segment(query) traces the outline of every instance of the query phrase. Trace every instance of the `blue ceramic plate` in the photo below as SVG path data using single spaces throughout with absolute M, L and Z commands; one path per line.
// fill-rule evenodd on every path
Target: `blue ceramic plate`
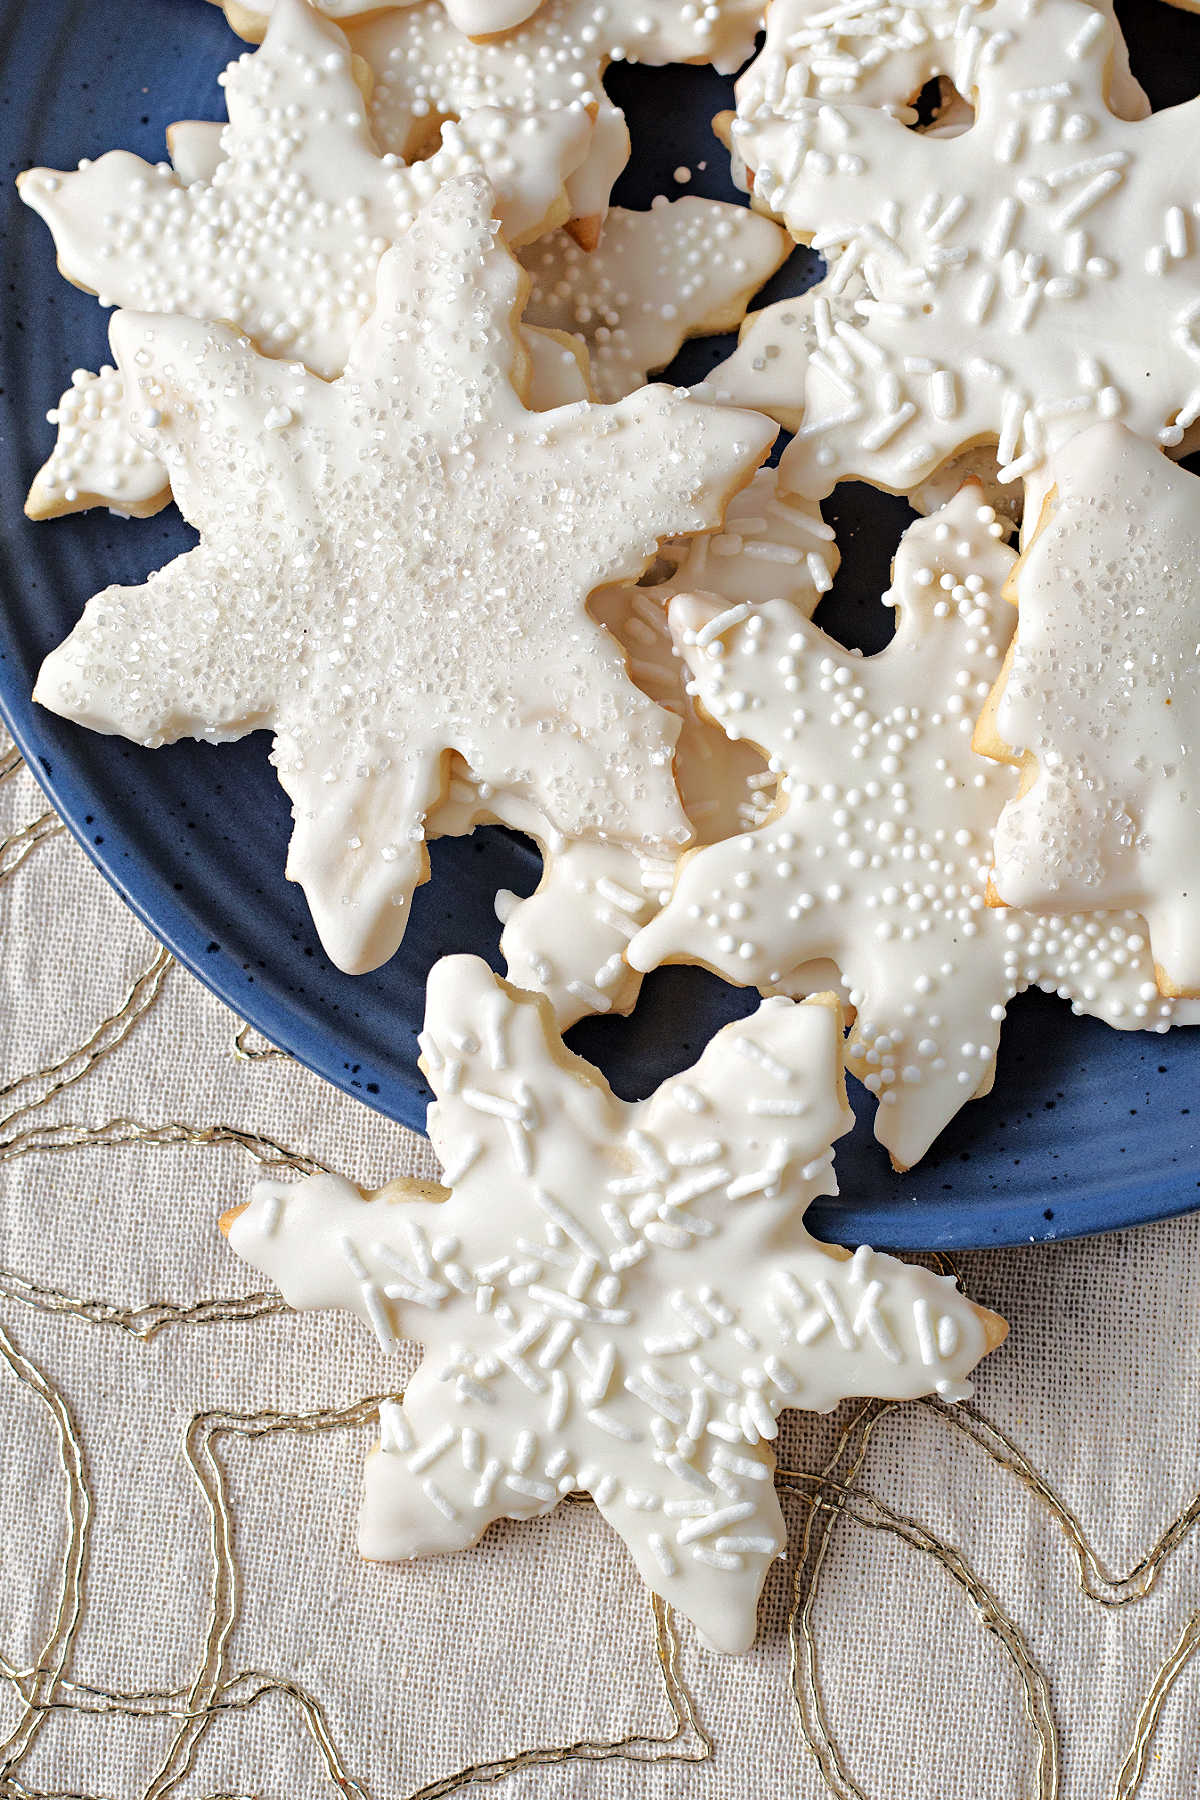
M 22 498 L 53 437 L 44 417 L 75 368 L 106 359 L 105 319 L 96 303 L 58 278 L 49 233 L 15 198 L 10 178 L 30 163 L 66 167 L 117 145 L 158 160 L 169 121 L 223 116 L 216 74 L 239 47 L 216 8 L 195 0 L 0 0 L 0 124 L 8 178 L 0 195 L 0 320 L 0 706 L 33 771 L 87 852 L 155 934 L 236 1011 L 314 1070 L 397 1120 L 421 1128 L 428 1096 L 414 1061 L 427 968 L 443 953 L 470 948 L 496 961 L 495 889 L 532 890 L 539 862 L 530 845 L 496 828 L 432 846 L 432 879 L 418 894 L 404 947 L 387 967 L 368 977 L 343 976 L 322 955 L 299 891 L 282 877 L 290 817 L 261 736 L 222 749 L 189 744 L 149 753 L 72 727 L 35 708 L 28 698 L 41 657 L 68 632 L 91 593 L 110 581 L 135 582 L 194 540 L 174 510 L 141 524 L 94 514 L 33 526 L 22 518 Z M 898 1248 L 965 1247 L 1083 1234 L 1177 1214 L 1200 1205 L 1199 1037 L 1189 1030 L 1165 1037 L 1116 1033 L 1038 994 L 1013 1005 L 992 1096 L 967 1107 L 917 1172 L 897 1177 L 871 1135 L 871 1103 L 855 1088 L 858 1128 L 838 1152 L 843 1199 L 815 1210 L 814 1224 L 826 1234 Z M 734 199 L 709 119 L 731 102 L 729 85 L 707 70 L 613 70 L 609 86 L 630 117 L 636 155 L 616 197 L 634 207 L 686 190 Z M 693 970 L 669 969 L 650 978 L 633 1019 L 586 1021 L 570 1037 L 631 1098 L 693 1059 L 717 1025 L 750 1009 L 754 997 Z M 841 535 L 845 572 L 819 617 L 832 631 L 871 650 L 890 558 L 907 514 L 901 503 L 849 487 L 830 513 Z M 1200 61 L 1200 21 L 1143 0 L 1120 9 L 1135 47 L 1135 65 L 1159 105 L 1190 97 Z M 689 348 L 674 372 L 694 381 L 730 347 L 715 339 Z M 818 259 L 799 251 L 766 297 L 808 286 Z M 681 165 L 694 172 L 687 190 L 673 180 Z

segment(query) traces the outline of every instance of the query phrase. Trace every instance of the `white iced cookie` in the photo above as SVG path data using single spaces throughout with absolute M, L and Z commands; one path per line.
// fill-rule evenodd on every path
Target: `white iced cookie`
M 755 200 L 828 257 L 832 293 L 854 284 L 855 322 L 842 322 L 821 364 L 809 359 L 803 383 L 804 419 L 785 461 L 791 490 L 823 495 L 842 477 L 860 476 L 897 492 L 910 492 L 946 458 L 977 442 L 997 442 L 1004 480 L 1034 475 L 1048 450 L 1100 419 L 1118 418 L 1143 435 L 1174 447 L 1200 416 L 1200 273 L 1198 241 L 1200 99 L 1133 123 L 1117 118 L 1104 101 L 1113 34 L 1105 16 L 1077 0 L 1045 0 L 1035 8 L 1007 0 L 962 7 L 943 51 L 955 85 L 977 109 L 974 129 L 945 139 L 917 133 L 876 107 L 833 103 L 788 91 L 785 48 L 773 39 L 763 54 L 780 67 L 780 79 L 743 106 L 735 142 L 754 178 Z
M 496 112 L 477 111 L 463 128 L 450 127 L 442 150 L 410 170 L 375 149 L 346 39 L 301 0 L 281 0 L 263 48 L 232 63 L 225 74 L 230 124 L 182 121 L 167 131 L 172 164 L 153 167 L 124 152 L 114 152 L 67 175 L 38 169 L 19 179 L 22 195 L 50 224 L 65 274 L 112 304 L 227 321 L 244 329 L 264 353 L 297 359 L 326 378 L 340 374 L 350 341 L 371 308 L 379 255 L 409 224 L 417 206 L 452 174 L 486 167 L 500 183 L 496 214 L 513 242 L 566 217 L 564 190 L 545 181 L 538 143 L 549 138 L 582 157 L 592 128 L 582 107 L 512 125 Z M 100 380 L 80 370 L 55 411 L 59 439 L 33 484 L 26 511 L 39 519 L 102 505 L 139 517 L 155 512 L 171 498 L 165 470 L 140 446 L 123 415 L 123 382 L 111 370 Z M 554 404 L 588 393 L 562 362 L 557 364 L 550 345 L 535 344 L 531 405 Z
M 463 120 L 480 107 L 499 109 L 515 122 L 584 104 L 596 112 L 592 138 L 586 161 L 555 171 L 567 185 L 573 231 L 588 249 L 596 244 L 612 186 L 629 157 L 629 139 L 623 115 L 605 95 L 602 76 L 610 61 L 710 63 L 731 74 L 753 51 L 762 0 L 603 0 L 545 0 L 528 22 L 478 43 L 461 35 L 438 0 L 417 4 L 379 13 L 352 29 L 351 42 L 376 74 L 370 115 L 380 145 L 407 158 L 424 153 L 443 120 Z
M 1156 448 L 1117 425 L 1102 425 L 1074 438 L 1050 459 L 1051 495 L 1011 582 L 1019 618 L 1012 652 L 975 742 L 990 754 L 1012 745 L 1022 770 L 1021 792 L 1005 805 L 995 832 L 994 892 L 1004 903 L 1059 910 L 1128 907 L 1145 915 L 1161 990 L 1167 995 L 1200 994 L 1200 612 L 1200 479 L 1170 463 Z
M 1006 1002 L 1029 985 L 1046 986 L 1118 1026 L 1167 1025 L 1173 1013 L 1158 994 L 1144 924 L 1130 912 L 1051 918 L 987 907 L 992 829 L 1018 778 L 973 752 L 972 722 L 1001 666 L 1014 621 L 1001 590 L 1015 562 L 991 513 L 971 485 L 936 516 L 914 522 L 899 545 L 888 601 L 898 609 L 896 637 L 875 657 L 846 651 L 790 605 L 772 601 L 736 624 L 723 620 L 710 601 L 681 597 L 671 611 L 702 705 L 733 737 L 747 738 L 769 756 L 780 781 L 778 813 L 758 830 L 685 854 L 671 902 L 631 943 L 628 959 L 643 971 L 665 961 L 696 961 L 743 985 L 778 989 L 798 964 L 828 956 L 841 968 L 857 1016 L 848 1047 L 848 1066 L 879 1099 L 875 1132 L 899 1167 L 912 1166 L 964 1102 L 989 1087 Z
M 812 1199 L 836 1192 L 831 1144 L 848 1129 L 837 1003 L 773 1001 L 716 1034 L 695 1066 L 637 1105 L 619 1102 L 597 1070 L 565 1050 L 543 1001 L 508 987 L 475 958 L 449 957 L 430 972 L 421 1065 L 436 1095 L 428 1125 L 450 1192 L 398 1181 L 369 1199 L 337 1176 L 259 1185 L 249 1206 L 223 1221 L 233 1251 L 277 1284 L 292 1306 L 351 1308 L 390 1350 L 400 1334 L 417 1338 L 426 1352 L 401 1401 L 381 1405 L 379 1448 L 368 1458 L 358 1546 L 370 1558 L 393 1560 L 468 1548 L 495 1519 L 544 1516 L 570 1491 L 584 1489 L 629 1548 L 643 1581 L 694 1622 L 715 1649 L 736 1654 L 751 1647 L 764 1574 L 787 1540 L 772 1478 L 778 1414 L 787 1406 L 826 1411 L 850 1395 L 967 1397 L 969 1371 L 1005 1335 L 1002 1321 L 968 1301 L 949 1279 L 862 1248 L 853 1256 L 810 1238 L 801 1220 Z
M 450 21 L 457 30 L 472 37 L 483 37 L 506 30 L 524 21 L 537 10 L 540 0 L 440 0 Z M 215 0 L 222 7 L 232 29 L 252 43 L 261 41 L 273 12 L 278 9 L 281 0 Z M 413 0 L 318 0 L 319 9 L 324 16 L 344 24 L 390 7 L 411 4 Z
M 401 942 L 413 887 L 425 876 L 424 817 L 442 796 L 448 755 L 456 750 L 479 778 L 536 803 L 560 832 L 609 837 L 669 856 L 689 834 L 670 772 L 677 723 L 632 686 L 617 646 L 585 612 L 586 596 L 606 581 L 636 578 L 665 536 L 712 527 L 768 449 L 774 428 L 758 416 L 705 405 L 658 386 L 609 408 L 580 403 L 547 413 L 527 413 L 513 386 L 522 271 L 494 235 L 490 189 L 478 177 L 448 182 L 379 265 L 379 304 L 351 347 L 344 377 L 326 384 L 298 365 L 266 360 L 230 328 L 170 317 L 118 314 L 111 333 L 118 364 L 138 402 L 141 440 L 165 463 L 180 510 L 201 532 L 200 544 L 136 588 L 107 588 L 41 669 L 35 697 L 67 718 L 153 746 L 188 735 L 219 743 L 265 727 L 275 731 L 274 761 L 296 817 L 287 873 L 303 885 L 329 956 L 352 973 L 376 966 Z
M 51 226 L 62 272 L 107 304 L 230 322 L 245 331 L 266 354 L 295 358 L 327 379 L 340 374 L 351 338 L 372 308 L 379 259 L 430 195 L 449 177 L 484 169 L 497 193 L 497 216 L 509 242 L 516 245 L 567 217 L 561 184 L 530 204 L 519 176 L 525 135 L 548 128 L 545 121 L 511 122 L 486 113 L 473 115 L 469 127 L 447 127 L 440 150 L 411 168 L 376 147 L 345 36 L 303 0 L 280 0 L 263 46 L 233 61 L 222 76 L 229 116 L 212 173 L 190 179 L 167 164 L 151 165 L 128 152 L 114 151 L 69 173 L 33 168 L 18 179 L 21 196 Z M 564 109 L 553 127 L 571 138 L 578 161 L 588 142 L 590 119 L 582 106 Z
M 914 103 L 927 83 L 939 78 L 950 86 L 951 102 L 939 106 L 937 125 L 959 128 L 972 122 L 966 90 L 953 87 L 964 66 L 959 52 L 964 10 L 961 0 L 876 0 L 863 5 L 830 5 L 827 0 L 770 0 L 766 44 L 737 87 L 739 108 L 749 113 L 781 97 L 810 99 L 835 106 L 856 105 L 894 108 L 899 114 Z M 1113 32 L 1108 97 L 1114 112 L 1127 119 L 1144 118 L 1151 110 L 1147 95 L 1131 74 L 1127 48 L 1115 16 L 1113 0 L 1089 0 L 1105 16 Z M 987 31 L 987 0 L 972 0 L 966 11 L 968 25 L 975 20 Z
M 609 629 L 628 654 L 630 674 L 644 694 L 681 720 L 674 761 L 676 783 L 696 842 L 709 843 L 761 821 L 773 809 L 776 781 L 753 746 L 734 743 L 697 709 L 686 689 L 684 666 L 672 646 L 666 610 L 673 593 L 701 587 L 727 607 L 750 606 L 780 594 L 809 615 L 832 582 L 838 559 L 832 533 L 815 506 L 780 496 L 774 471 L 764 469 L 731 501 L 721 533 L 664 545 L 664 555 L 679 562 L 672 580 L 654 587 L 612 585 L 591 596 L 588 610 Z M 535 893 L 522 899 L 504 890 L 496 897 L 503 928 L 500 944 L 510 981 L 548 997 L 561 1030 L 587 1013 L 628 1012 L 637 1000 L 642 978 L 622 955 L 629 941 L 663 904 L 674 881 L 674 861 L 621 845 L 566 838 L 549 830 L 535 810 L 502 792 L 483 790 L 458 768 L 445 801 L 429 819 L 429 833 L 460 834 L 483 822 L 499 821 L 535 839 L 543 856 L 543 874 Z
M 587 344 L 597 398 L 606 401 L 619 400 L 669 364 L 687 338 L 735 330 L 742 323 L 749 300 L 790 254 L 792 243 L 786 232 L 747 208 L 690 195 L 640 212 L 616 207 L 609 212 L 597 247 L 587 253 L 565 232 L 554 233 L 524 251 L 520 258 L 533 283 L 525 315 L 529 323 L 578 333 Z

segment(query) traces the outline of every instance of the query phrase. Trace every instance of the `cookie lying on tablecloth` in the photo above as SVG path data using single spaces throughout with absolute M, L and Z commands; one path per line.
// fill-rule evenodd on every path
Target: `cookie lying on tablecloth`
M 1016 636 L 974 739 L 981 752 L 1011 758 L 1023 772 L 1019 794 L 1008 800 L 995 829 L 992 892 L 997 901 L 1038 909 L 1129 907 L 1146 916 L 1159 987 L 1170 996 L 1200 995 L 1200 479 L 1172 465 L 1157 448 L 1116 425 L 1102 425 L 1076 437 L 1050 459 L 1051 490 L 1034 534 L 1010 578 L 1009 591 L 1018 606 Z
M 238 326 L 266 354 L 295 360 L 328 379 L 342 372 L 350 342 L 372 309 L 379 258 L 445 179 L 482 169 L 495 177 L 497 216 L 509 242 L 519 244 L 562 221 L 568 211 L 561 178 L 543 175 L 545 140 L 578 164 L 590 140 L 591 120 L 582 104 L 518 126 L 495 112 L 476 111 L 464 127 L 448 126 L 436 154 L 408 168 L 376 147 L 347 39 L 303 0 L 280 0 L 263 47 L 232 62 L 223 76 L 229 115 L 227 127 L 185 121 L 167 134 L 176 169 L 116 150 L 69 173 L 34 168 L 18 179 L 21 195 L 50 225 L 64 274 L 111 305 L 218 320 Z M 80 370 L 57 408 L 58 444 L 33 485 L 27 510 L 43 518 L 100 503 L 140 516 L 155 511 L 169 499 L 165 473 L 126 426 L 121 379 L 107 370 L 97 382 Z
M 417 4 L 381 12 L 351 29 L 351 41 L 376 75 L 371 117 L 378 143 L 409 160 L 426 153 L 446 120 L 465 120 L 479 107 L 494 108 L 509 117 L 515 132 L 525 119 L 585 103 L 596 110 L 591 142 L 583 163 L 560 169 L 570 199 L 571 231 L 586 249 L 597 243 L 613 184 L 628 160 L 630 147 L 624 116 L 603 91 L 603 73 L 611 61 L 711 63 L 725 73 L 735 72 L 752 52 L 761 16 L 761 0 L 612 0 L 599 8 L 594 0 L 546 0 L 526 23 L 476 44 L 456 30 L 439 0 L 422 0 Z
M 219 743 L 265 727 L 275 731 L 274 761 L 295 813 L 288 874 L 303 885 L 328 954 L 350 972 L 378 966 L 401 942 L 413 887 L 426 876 L 425 817 L 443 796 L 448 758 L 457 751 L 478 778 L 535 804 L 560 833 L 608 837 L 668 857 L 690 834 L 670 772 L 678 722 L 634 688 L 617 645 L 585 612 L 586 595 L 607 581 L 636 578 L 666 537 L 713 527 L 769 448 L 775 428 L 759 416 L 710 406 L 657 386 L 610 407 L 581 404 L 529 414 L 512 387 L 522 272 L 495 235 L 489 188 L 478 178 L 448 182 L 379 265 L 377 308 L 350 348 L 345 376 L 326 384 L 297 365 L 266 360 L 231 329 L 170 317 L 118 314 L 112 332 L 119 367 L 140 394 L 142 440 L 166 462 L 177 501 L 202 541 L 138 588 L 110 588 L 90 601 L 80 625 L 42 667 L 35 698 L 66 717 L 155 746 L 188 735 Z
M 615 585 L 590 596 L 589 610 L 627 650 L 631 676 L 645 694 L 681 720 L 673 767 L 683 806 L 698 843 L 714 842 L 770 814 L 776 780 L 752 746 L 733 743 L 697 711 L 685 690 L 683 666 L 672 647 L 665 608 L 673 593 L 701 587 L 728 606 L 751 605 L 780 594 L 808 615 L 831 584 L 837 565 L 837 548 L 815 505 L 779 496 L 774 470 L 761 470 L 729 506 L 722 532 L 664 546 L 664 558 L 680 559 L 671 581 L 651 587 Z M 628 941 L 665 901 L 673 882 L 675 862 L 620 844 L 566 838 L 551 831 L 537 809 L 470 780 L 469 771 L 456 770 L 447 800 L 428 818 L 429 833 L 460 834 L 495 820 L 534 838 L 543 854 L 543 875 L 535 892 L 523 899 L 505 891 L 496 897 L 503 928 L 500 944 L 511 982 L 547 995 L 561 1030 L 588 1012 L 628 1012 L 636 1002 L 642 978 L 622 956 Z
M 972 723 L 1000 668 L 1015 620 L 1001 593 L 1015 563 L 992 513 L 970 485 L 940 513 L 913 523 L 899 544 L 888 601 L 898 609 L 896 637 L 872 658 L 846 651 L 792 606 L 776 600 L 739 619 L 723 618 L 711 601 L 684 596 L 672 602 L 671 622 L 694 676 L 699 703 L 733 735 L 758 745 L 779 777 L 779 811 L 757 830 L 684 854 L 671 902 L 630 944 L 629 961 L 644 971 L 666 961 L 697 962 L 742 985 L 776 989 L 801 962 L 828 956 L 840 967 L 857 1014 L 847 1051 L 849 1067 L 879 1099 L 875 1132 L 900 1168 L 913 1165 L 966 1100 L 990 1087 L 1006 1003 L 1026 986 L 1046 986 L 1116 1026 L 1167 1025 L 1174 1014 L 1158 993 L 1144 923 L 1130 912 L 1075 914 L 1059 919 L 987 907 L 992 829 L 1018 778 L 971 749 Z
M 494 1519 L 543 1516 L 570 1490 L 585 1489 L 626 1543 L 644 1580 L 728 1653 L 750 1648 L 765 1570 L 787 1541 L 772 1478 L 777 1415 L 789 1405 L 827 1411 L 849 1395 L 967 1397 L 966 1376 L 1006 1328 L 959 1293 L 953 1280 L 861 1248 L 853 1257 L 808 1236 L 801 1218 L 814 1197 L 835 1193 L 831 1146 L 852 1124 L 842 1081 L 840 1012 L 835 1001 L 766 1000 L 752 1017 L 723 1027 L 694 1066 L 636 1105 L 618 1101 L 596 1069 L 565 1051 L 544 1001 L 507 986 L 474 957 L 439 962 L 429 976 L 421 1065 L 436 1095 L 428 1125 L 451 1192 L 401 1180 L 370 1199 L 336 1175 L 258 1186 L 250 1206 L 223 1220 L 233 1250 L 276 1283 L 293 1307 L 351 1307 L 374 1328 L 386 1351 L 400 1332 L 420 1339 L 426 1355 L 400 1402 L 380 1406 L 380 1447 L 369 1457 L 358 1541 L 365 1556 L 393 1560 L 469 1547 Z
M 805 417 L 783 465 L 790 490 L 820 496 L 845 477 L 862 477 L 896 492 L 909 492 L 948 457 L 978 441 L 997 441 L 1004 479 L 1034 476 L 1047 451 L 1096 420 L 1117 417 L 1143 435 L 1177 448 L 1200 416 L 1200 314 L 1195 207 L 1200 201 L 1200 99 L 1131 123 L 1115 116 L 1107 102 L 1113 30 L 1103 15 L 1078 0 L 1048 0 L 1034 9 L 1013 0 L 986 0 L 960 12 L 940 55 L 976 111 L 975 129 L 945 139 L 917 133 L 875 106 L 837 104 L 789 92 L 786 73 L 766 86 L 748 74 L 734 143 L 753 175 L 755 200 L 829 258 L 831 292 L 853 284 L 855 320 L 838 329 L 838 357 L 807 366 L 804 385 Z M 787 69 L 786 10 L 772 8 L 768 21 L 767 68 Z

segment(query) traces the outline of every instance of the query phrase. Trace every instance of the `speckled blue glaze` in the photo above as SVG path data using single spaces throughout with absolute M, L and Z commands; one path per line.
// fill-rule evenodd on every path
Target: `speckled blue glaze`
M 530 845 L 496 828 L 432 845 L 432 881 L 419 891 L 404 948 L 382 971 L 357 979 L 336 972 L 319 949 L 301 893 L 283 878 L 289 807 L 267 763 L 263 736 L 220 749 L 190 743 L 151 753 L 74 728 L 33 706 L 28 697 L 41 656 L 69 630 L 90 594 L 109 581 L 136 582 L 195 539 L 173 510 L 140 524 L 95 513 L 35 526 L 22 518 L 22 498 L 54 435 L 43 418 L 76 367 L 106 360 L 105 319 L 95 302 L 58 278 L 48 232 L 15 198 L 10 178 L 30 163 L 64 166 L 117 145 L 160 159 L 165 125 L 178 118 L 223 116 L 216 74 L 239 47 L 216 8 L 196 0 L 0 0 L 0 135 L 5 165 L 0 204 L 0 268 L 4 269 L 0 389 L 0 708 L 35 773 L 89 855 L 155 933 L 232 1008 L 318 1073 L 396 1119 L 420 1128 L 428 1095 L 414 1062 L 426 971 L 441 953 L 469 948 L 497 962 L 492 893 L 502 885 L 527 893 L 536 883 L 539 860 Z M 993 1095 L 966 1107 L 919 1170 L 896 1176 L 870 1134 L 871 1104 L 856 1086 L 857 1130 L 838 1150 L 843 1199 L 815 1209 L 813 1222 L 824 1234 L 896 1248 L 959 1248 L 1083 1234 L 1176 1214 L 1200 1205 L 1200 1033 L 1118 1034 L 1036 994 L 1012 1006 Z M 608 86 L 630 116 L 636 157 L 616 196 L 629 206 L 688 191 L 735 199 L 708 120 L 731 102 L 729 85 L 708 70 L 613 70 Z M 716 1026 L 750 1009 L 755 997 L 693 970 L 667 969 L 649 978 L 633 1019 L 585 1021 L 570 1037 L 631 1098 L 693 1059 Z M 888 634 L 878 598 L 906 511 L 901 501 L 847 487 L 831 509 L 846 559 L 842 579 L 818 616 L 834 632 L 870 651 Z M 1135 68 L 1160 106 L 1191 96 L 1200 64 L 1200 21 L 1149 0 L 1120 8 L 1133 44 Z M 674 373 L 694 381 L 729 348 L 727 340 L 689 345 Z M 818 260 L 800 250 L 765 295 L 774 298 L 808 285 Z M 679 166 L 694 172 L 687 189 L 673 180 Z

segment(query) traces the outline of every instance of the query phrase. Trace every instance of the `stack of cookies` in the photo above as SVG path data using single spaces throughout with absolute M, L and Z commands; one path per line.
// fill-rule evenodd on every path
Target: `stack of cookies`
M 497 820 L 536 839 L 544 877 L 536 894 L 497 899 L 509 979 L 452 956 L 434 969 L 421 1061 L 445 1190 L 399 1182 L 372 1197 L 326 1177 L 268 1186 L 224 1222 L 233 1247 L 299 1306 L 352 1306 L 388 1349 L 410 1334 L 428 1354 L 401 1403 L 382 1408 L 360 1539 L 367 1555 L 396 1558 L 471 1544 L 493 1518 L 545 1512 L 584 1489 L 627 1541 L 645 1581 L 732 1651 L 751 1642 L 760 1583 L 784 1542 L 769 1450 L 782 1408 L 936 1392 L 950 1402 L 1003 1330 L 949 1279 L 815 1242 L 802 1225 L 816 1195 L 833 1194 L 832 1143 L 849 1127 L 844 1068 L 877 1097 L 876 1134 L 898 1168 L 914 1165 L 965 1101 L 989 1088 L 1008 999 L 1031 985 L 1121 1029 L 1181 1024 L 1200 993 L 1200 483 L 1177 460 L 1200 438 L 1200 100 L 1151 116 L 1108 7 L 1083 0 L 773 0 L 735 110 L 716 121 L 749 207 L 689 197 L 638 214 L 609 207 L 629 135 L 601 82 L 613 59 L 710 62 L 731 72 L 755 51 L 758 0 L 227 0 L 234 29 L 260 43 L 223 75 L 228 123 L 179 122 L 155 168 L 119 150 L 68 173 L 28 171 L 20 190 L 51 228 L 63 273 L 117 308 L 113 367 L 77 372 L 53 415 L 59 434 L 27 509 L 37 518 L 97 505 L 145 517 L 174 498 L 200 544 L 136 588 L 107 587 L 44 664 L 35 697 L 63 717 L 149 746 L 267 729 L 294 818 L 288 872 L 333 962 L 352 974 L 390 958 L 403 937 L 428 840 Z M 627 1105 L 561 1043 L 585 1013 L 629 1010 L 643 973 L 668 960 L 696 962 L 765 996 L 694 1068 Z M 907 494 L 921 516 L 906 530 L 884 599 L 897 618 L 892 642 L 873 657 L 846 650 L 811 620 L 839 563 L 821 510 L 837 482 Z M 741 341 L 692 391 L 646 384 L 689 336 L 743 327 Z M 746 316 L 757 290 L 799 241 L 825 258 L 825 278 L 800 297 Z M 776 470 L 764 467 L 781 427 L 792 434 Z

